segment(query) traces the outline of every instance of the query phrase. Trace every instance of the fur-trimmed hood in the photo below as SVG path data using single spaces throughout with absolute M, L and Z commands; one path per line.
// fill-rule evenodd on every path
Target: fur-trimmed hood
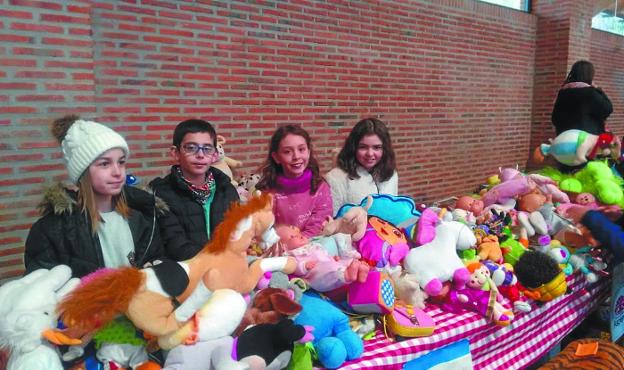
M 74 186 L 67 186 L 61 183 L 56 183 L 48 188 L 44 193 L 42 201 L 39 203 L 37 208 L 42 216 L 49 214 L 55 214 L 72 213 L 79 210 L 77 202 L 77 188 Z M 123 190 L 125 194 L 129 207 L 143 212 L 150 212 L 154 207 L 159 214 L 162 214 L 168 210 L 166 202 L 154 195 L 149 187 L 124 186 Z

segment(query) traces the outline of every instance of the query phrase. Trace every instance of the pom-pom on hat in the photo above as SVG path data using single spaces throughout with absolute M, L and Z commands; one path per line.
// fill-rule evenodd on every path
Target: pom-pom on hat
M 63 154 L 69 174 L 70 181 L 76 184 L 84 171 L 101 155 L 107 151 L 114 148 L 121 148 L 128 156 L 129 152 L 128 145 L 123 137 L 108 127 L 96 122 L 83 120 L 77 116 L 73 115 L 64 117 L 55 121 L 52 126 L 52 133 L 61 145 Z

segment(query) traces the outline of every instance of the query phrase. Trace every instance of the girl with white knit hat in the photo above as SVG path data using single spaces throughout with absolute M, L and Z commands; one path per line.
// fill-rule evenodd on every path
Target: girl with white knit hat
M 129 152 L 128 145 L 122 136 L 106 126 L 96 122 L 80 119 L 76 116 L 67 116 L 55 121 L 52 126 L 52 133 L 61 145 L 70 180 L 78 190 L 70 190 L 61 185 L 54 186 L 47 191 L 39 207 L 42 217 L 32 226 L 25 245 L 25 261 L 26 273 L 42 267 L 48 269 L 60 264 L 69 265 L 75 277 L 81 277 L 103 267 L 140 266 L 163 258 L 164 252 L 156 222 L 157 202 L 153 195 L 137 188 L 126 186 L 126 162 Z

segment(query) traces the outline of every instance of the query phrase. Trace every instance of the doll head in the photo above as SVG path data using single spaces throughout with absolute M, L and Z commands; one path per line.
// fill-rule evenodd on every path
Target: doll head
M 485 266 L 478 262 L 475 262 L 468 265 L 467 268 L 471 273 L 470 279 L 466 285 L 474 289 L 482 289 L 486 290 L 489 289 L 490 273 L 489 269 Z
M 456 200 L 455 208 L 457 208 L 472 212 L 474 216 L 479 216 L 483 210 L 484 204 L 482 201 L 469 196 L 461 196 Z
M 285 225 L 276 225 L 275 229 L 277 233 L 280 238 L 280 242 L 283 247 L 287 250 L 293 250 L 305 245 L 309 243 L 309 239 L 301 233 L 301 231 L 297 227 L 289 225 Z
M 541 208 L 545 204 L 547 200 L 546 196 L 540 193 L 533 192 L 533 193 L 526 194 L 520 197 L 518 204 L 519 209 L 526 212 L 534 212 Z
M 596 203 L 596 199 L 593 194 L 589 193 L 581 193 L 576 196 L 575 200 L 577 204 L 584 205 L 592 205 Z

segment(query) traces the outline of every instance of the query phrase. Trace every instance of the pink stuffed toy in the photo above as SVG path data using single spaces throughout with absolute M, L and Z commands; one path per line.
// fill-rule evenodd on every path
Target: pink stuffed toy
M 284 249 L 284 254 L 294 257 L 297 262 L 297 267 L 294 274 L 304 279 L 310 287 L 320 292 L 327 292 L 336 289 L 354 281 L 365 282 L 367 278 L 370 267 L 356 259 L 350 258 L 333 257 L 318 243 L 310 241 L 307 237 L 303 235 L 297 227 L 286 225 L 277 225 L 275 229 L 280 238 L 279 246 Z
M 514 317 L 513 312 L 507 309 L 500 303 L 503 298 L 499 293 L 497 288 L 490 278 L 490 272 L 487 267 L 477 262 L 466 266 L 471 273 L 470 279 L 465 289 L 451 290 L 449 297 L 449 302 L 444 307 L 454 312 L 457 308 L 461 308 L 471 310 L 481 314 L 488 320 L 500 326 L 506 326 L 510 324 Z
M 503 204 L 516 197 L 530 192 L 537 188 L 544 194 L 551 195 L 553 200 L 562 203 L 567 203 L 570 201 L 568 196 L 558 188 L 553 180 L 545 176 L 535 174 L 523 175 L 518 169 L 510 168 L 500 169 L 500 175 L 501 183 L 493 187 L 483 196 L 482 201 L 486 207 L 497 203 Z
M 387 265 L 396 266 L 402 261 L 409 251 L 407 240 L 403 232 L 390 223 L 378 217 L 372 216 L 368 220 L 367 228 L 363 238 L 356 243 L 356 247 L 362 256 L 362 260 L 366 261 L 371 267 L 376 267 L 381 268 Z

